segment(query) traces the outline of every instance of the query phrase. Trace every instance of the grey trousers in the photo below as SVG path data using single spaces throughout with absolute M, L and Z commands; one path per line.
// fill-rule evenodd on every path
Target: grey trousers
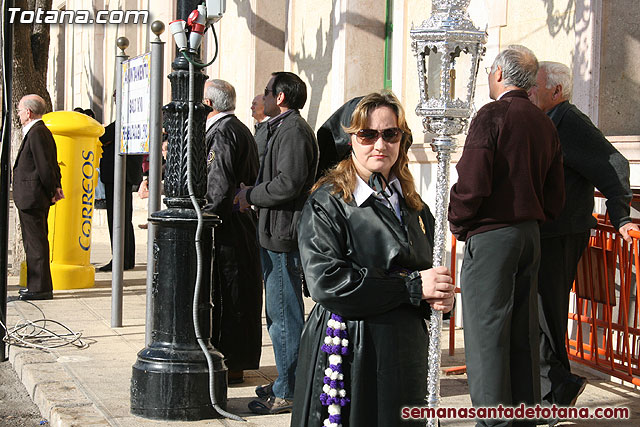
M 537 277 L 540 258 L 540 246 L 539 227 L 536 221 L 530 221 L 474 235 L 466 241 L 460 281 L 462 293 L 466 364 L 471 398 L 474 407 L 516 406 L 521 403 L 530 406 L 540 401 L 538 347 L 539 332 L 537 304 Z M 503 420 L 478 420 L 477 426 L 535 425 L 535 422 Z

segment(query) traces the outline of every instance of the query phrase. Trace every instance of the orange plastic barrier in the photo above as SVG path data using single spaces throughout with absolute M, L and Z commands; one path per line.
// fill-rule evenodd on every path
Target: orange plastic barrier
M 640 234 L 632 231 L 633 243 L 626 243 L 604 216 L 596 215 L 598 224 L 591 237 L 587 248 L 579 264 L 573 291 L 576 300 L 570 304 L 569 317 L 569 331 L 567 337 L 567 348 L 570 359 L 610 375 L 640 386 L 639 356 L 640 352 L 640 321 L 638 303 L 638 283 L 640 283 Z
M 574 297 L 571 301 L 568 316 L 569 326 L 566 341 L 568 353 L 570 359 L 610 375 L 640 386 L 640 296 L 638 288 L 640 281 L 640 233 L 631 230 L 632 243 L 626 243 L 604 215 L 594 214 L 599 223 L 593 231 L 587 248 L 579 264 L 572 292 Z M 449 333 L 449 354 L 453 355 L 455 351 L 455 316 L 452 312 Z M 456 257 L 456 239 L 452 235 L 451 260 L 451 270 L 455 285 Z M 448 375 L 466 372 L 466 366 L 449 367 L 443 371 Z M 634 195 L 634 201 L 640 201 L 640 197 Z M 596 197 L 603 197 L 600 193 L 596 192 Z M 456 285 L 456 292 L 460 293 L 460 288 Z
M 456 257 L 457 239 L 451 234 L 451 251 L 450 270 L 454 286 L 455 284 L 455 292 L 460 294 L 461 290 L 460 287 L 456 285 Z M 455 355 L 455 307 L 449 319 L 449 356 Z M 455 366 L 442 369 L 446 375 L 457 375 L 466 373 L 466 364 L 461 366 Z
M 451 253 L 450 268 L 451 276 L 453 280 L 453 284 L 455 285 L 455 292 L 460 294 L 461 290 L 460 287 L 456 285 L 456 251 L 457 244 L 457 240 L 455 236 L 451 235 L 451 240 L 452 242 L 450 255 Z M 454 355 L 455 351 L 455 306 L 451 313 L 449 323 L 449 355 Z

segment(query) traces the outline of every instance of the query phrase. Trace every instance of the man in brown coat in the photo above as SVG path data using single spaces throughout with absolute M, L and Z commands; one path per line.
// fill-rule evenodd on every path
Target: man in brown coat
M 461 276 L 466 360 L 471 398 L 474 407 L 533 405 L 539 401 L 537 295 L 537 278 L 540 256 L 539 223 L 557 216 L 562 209 L 564 198 L 562 157 L 557 133 L 551 120 L 529 100 L 526 92 L 535 82 L 538 65 L 535 55 L 524 46 L 509 46 L 496 57 L 489 75 L 490 97 L 496 101 L 481 108 L 471 123 L 462 156 L 457 166 L 458 182 L 452 187 L 449 214 L 451 229 L 458 239 L 466 241 Z M 510 420 L 477 419 L 477 426 L 511 426 Z M 536 425 L 532 420 L 517 425 Z
M 41 119 L 47 105 L 39 95 L 25 95 L 20 101 L 17 110 L 23 130 L 23 141 L 18 151 L 13 170 L 13 196 L 19 215 L 26 255 L 27 269 L 27 290 L 20 290 L 20 300 L 35 300 L 52 299 L 52 284 L 49 259 L 49 251 L 47 217 L 51 205 L 64 198 L 61 186 L 61 175 L 57 160 L 57 149 L 52 135 Z

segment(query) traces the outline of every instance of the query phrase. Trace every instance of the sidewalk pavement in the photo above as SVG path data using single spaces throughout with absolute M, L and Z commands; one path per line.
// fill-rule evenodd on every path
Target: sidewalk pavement
M 228 390 L 228 411 L 245 418 L 248 423 L 220 419 L 185 422 L 152 421 L 130 414 L 130 379 L 137 352 L 144 348 L 146 257 L 147 230 L 138 229 L 137 224 L 147 222 L 144 204 L 134 195 L 135 202 L 134 219 L 137 249 L 135 270 L 124 272 L 123 327 L 111 328 L 111 273 L 96 273 L 95 287 L 88 289 L 56 291 L 53 300 L 31 303 L 15 301 L 9 303 L 7 320 L 9 328 L 25 319 L 33 320 L 43 317 L 63 323 L 74 331 L 82 333 L 82 340 L 89 345 L 84 349 L 68 346 L 46 351 L 12 346 L 9 350 L 9 359 L 33 400 L 52 426 L 116 426 L 131 427 L 156 425 L 177 426 L 215 425 L 226 426 L 289 426 L 290 415 L 256 416 L 248 410 L 247 405 L 254 397 L 255 387 L 272 381 L 276 376 L 274 359 L 263 313 L 263 344 L 260 370 L 245 371 L 245 383 L 230 386 Z M 610 421 L 598 420 L 583 420 L 571 422 L 561 422 L 562 426 L 638 425 L 640 421 L 640 393 L 637 388 L 617 384 L 601 374 L 574 364 L 575 371 L 589 379 L 589 384 L 578 401 L 578 405 L 593 408 L 600 406 L 625 406 L 631 409 L 631 419 Z M 442 407 L 471 407 L 465 374 L 452 376 L 441 376 Z M 105 210 L 95 210 L 91 262 L 98 267 L 111 260 Z M 462 330 L 456 330 L 455 355 L 448 356 L 448 329 L 444 327 L 442 368 L 464 365 Z M 469 420 L 442 420 L 442 426 L 468 426 L 474 424 Z M 9 296 L 17 295 L 19 278 L 9 277 Z M 307 314 L 314 304 L 309 298 L 305 302 Z

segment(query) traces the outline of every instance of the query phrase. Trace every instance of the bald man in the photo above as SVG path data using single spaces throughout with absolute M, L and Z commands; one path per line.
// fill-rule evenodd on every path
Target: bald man
M 251 107 L 252 116 L 256 121 L 254 134 L 258 150 L 259 160 L 261 166 L 264 157 L 267 139 L 268 139 L 266 122 L 271 118 L 264 114 L 264 94 L 259 94 L 254 97 Z
M 17 111 L 23 131 L 23 141 L 18 151 L 13 170 L 13 195 L 15 204 L 18 210 L 26 256 L 27 268 L 27 289 L 20 291 L 20 300 L 45 300 L 53 298 L 49 256 L 49 248 L 47 219 L 50 206 L 65 197 L 61 187 L 61 174 L 57 159 L 57 149 L 52 134 L 41 119 L 46 110 L 46 103 L 40 96 L 32 94 L 23 97 L 19 102 Z
M 216 329 L 213 342 L 225 356 L 225 362 L 229 370 L 228 375 L 229 384 L 244 382 L 244 371 L 259 369 L 262 341 L 261 313 L 262 309 L 262 281 L 259 248 L 256 236 L 257 217 L 253 209 L 241 212 L 232 203 L 241 183 L 255 183 L 259 168 L 256 145 L 249 129 L 235 116 L 236 94 L 234 87 L 224 80 L 214 79 L 206 82 L 203 102 L 212 108 L 206 121 L 207 167 L 207 203 L 204 210 L 218 215 L 223 223 L 215 229 L 215 248 L 214 269 L 216 287 L 220 288 L 221 316 Z

